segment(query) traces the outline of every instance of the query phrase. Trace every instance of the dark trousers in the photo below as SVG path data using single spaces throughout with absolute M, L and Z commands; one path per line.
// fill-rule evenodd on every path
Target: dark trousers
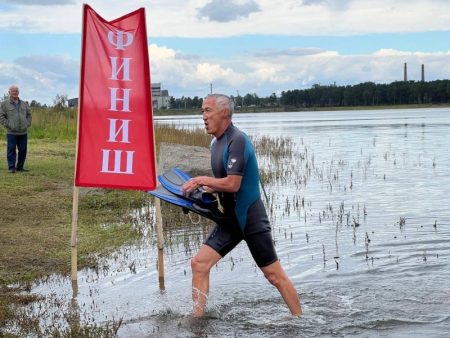
M 7 134 L 7 156 L 8 166 L 9 170 L 15 169 L 15 168 L 19 170 L 23 169 L 27 153 L 27 134 L 23 135 L 19 135 Z M 18 152 L 16 155 L 16 147 Z M 17 159 L 17 165 L 16 162 L 16 157 Z

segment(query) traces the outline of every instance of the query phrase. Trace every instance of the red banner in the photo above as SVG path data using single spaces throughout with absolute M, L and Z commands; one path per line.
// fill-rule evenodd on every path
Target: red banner
M 89 5 L 84 5 L 82 47 L 78 133 L 78 141 L 75 182 L 75 186 L 116 188 L 123 189 L 151 190 L 156 187 L 156 179 L 151 87 L 145 17 L 145 10 L 142 8 L 110 22 L 104 20 Z

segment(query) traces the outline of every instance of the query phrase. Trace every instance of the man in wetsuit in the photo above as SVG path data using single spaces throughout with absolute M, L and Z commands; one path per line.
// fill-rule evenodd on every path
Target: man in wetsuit
M 227 96 L 220 94 L 211 94 L 204 99 L 202 107 L 203 120 L 207 133 L 214 136 L 211 146 L 211 164 L 214 177 L 204 176 L 194 177 L 183 185 L 185 195 L 200 187 L 218 193 L 220 202 L 226 212 L 233 220 L 226 224 L 217 224 L 191 262 L 193 276 L 192 281 L 192 296 L 194 304 L 194 316 L 203 316 L 209 290 L 209 277 L 210 269 L 242 240 L 245 240 L 255 261 L 271 284 L 277 288 L 293 315 L 302 315 L 299 297 L 295 288 L 283 269 L 276 254 L 271 234 L 271 229 L 265 208 L 260 196 L 259 183 L 259 173 L 254 149 L 247 135 L 242 132 L 232 124 L 232 116 L 234 109 L 234 102 Z

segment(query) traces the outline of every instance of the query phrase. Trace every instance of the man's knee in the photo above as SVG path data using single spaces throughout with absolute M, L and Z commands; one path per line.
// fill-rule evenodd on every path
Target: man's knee
M 281 285 L 287 281 L 287 276 L 286 278 L 285 274 L 276 272 L 265 272 L 264 275 L 267 280 L 273 285 L 277 287 Z
M 208 262 L 201 259 L 196 255 L 191 260 L 191 266 L 193 273 L 205 274 L 209 272 L 210 268 Z

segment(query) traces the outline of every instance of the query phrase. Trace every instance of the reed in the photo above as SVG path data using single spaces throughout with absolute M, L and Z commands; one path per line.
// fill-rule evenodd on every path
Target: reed
M 77 110 L 70 108 L 31 108 L 32 118 L 32 124 L 29 130 L 29 138 L 32 139 L 71 140 L 75 140 L 77 131 Z M 169 125 L 155 124 L 155 142 L 158 150 L 160 142 L 176 143 L 188 145 L 204 146 L 208 147 L 212 138 L 201 128 L 193 129 L 178 128 L 174 125 Z M 0 137 L 4 137 L 6 133 L 5 128 L 0 128 Z
M 29 130 L 29 139 L 51 139 L 68 140 L 75 139 L 76 137 L 77 111 L 69 108 L 31 108 L 32 118 L 32 125 Z M 0 132 L 0 136 L 4 136 L 6 132 L 5 128 L 1 128 Z
M 155 127 L 155 140 L 156 148 L 159 149 L 159 145 L 163 142 L 170 143 L 174 143 L 194 146 L 198 146 L 209 147 L 211 142 L 211 136 L 206 133 L 203 128 L 188 129 L 186 128 L 179 128 L 174 125 L 160 125 L 156 124 Z

